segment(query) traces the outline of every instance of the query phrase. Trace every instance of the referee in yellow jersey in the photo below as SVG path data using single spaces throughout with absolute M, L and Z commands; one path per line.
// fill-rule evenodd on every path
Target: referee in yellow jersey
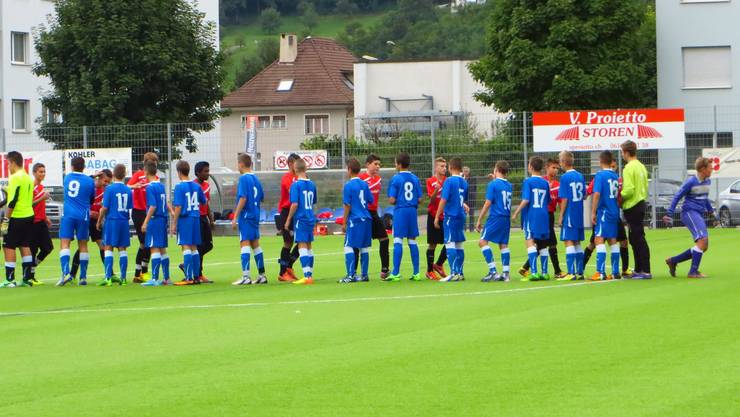
M 8 190 L 6 217 L 3 221 L 9 220 L 8 229 L 4 239 L 4 247 L 6 280 L 0 284 L 0 288 L 12 288 L 18 286 L 30 286 L 34 284 L 30 279 L 30 274 L 33 264 L 33 260 L 30 249 L 30 242 L 32 235 L 34 213 L 32 205 L 34 184 L 32 179 L 23 168 L 23 157 L 19 152 L 11 151 L 7 155 L 10 174 Z M 23 273 L 23 281 L 19 284 L 15 283 L 16 249 L 21 250 Z

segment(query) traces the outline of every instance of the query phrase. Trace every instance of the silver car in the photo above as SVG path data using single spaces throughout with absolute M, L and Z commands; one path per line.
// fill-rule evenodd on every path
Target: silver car
M 730 186 L 720 193 L 718 201 L 719 215 L 720 221 L 723 227 L 730 227 L 737 224 L 740 224 L 740 180 L 735 180 Z

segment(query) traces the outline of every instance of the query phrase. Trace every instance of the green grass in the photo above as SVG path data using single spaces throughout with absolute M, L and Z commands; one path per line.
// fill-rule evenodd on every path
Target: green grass
M 0 290 L 0 344 L 4 353 L 0 381 L 5 390 L 0 406 L 1 416 L 411 416 L 739 416 L 740 354 L 737 269 L 740 264 L 734 252 L 739 237 L 737 229 L 711 230 L 711 248 L 701 269 L 712 278 L 700 281 L 669 277 L 661 260 L 688 247 L 691 239 L 685 229 L 649 231 L 655 279 L 651 281 L 614 281 L 602 283 L 479 283 L 485 268 L 474 240 L 467 243 L 465 283 L 419 282 L 379 283 L 376 250 L 372 255 L 373 282 L 343 286 L 334 282 L 344 274 L 340 237 L 319 237 L 315 245 L 317 284 L 304 288 L 274 281 L 279 243 L 274 236 L 263 240 L 271 283 L 261 287 L 233 287 L 228 284 L 238 276 L 238 250 L 235 238 L 217 238 L 215 251 L 206 257 L 206 273 L 218 283 L 194 287 L 52 287 L 59 271 L 55 254 L 39 272 L 49 286 Z M 513 265 L 519 265 L 525 258 L 519 232 L 512 237 Z M 101 273 L 100 260 L 92 259 L 91 274 Z M 180 260 L 180 250 L 172 248 L 173 264 Z M 678 272 L 684 276 L 688 265 L 682 264 Z
M 253 56 L 256 52 L 257 42 L 269 38 L 278 38 L 279 34 L 267 35 L 262 32 L 258 19 L 255 19 L 246 24 L 240 25 L 226 25 L 221 27 L 221 48 L 227 55 L 225 66 L 227 74 L 225 82 L 226 86 L 232 86 L 242 60 L 248 56 Z M 320 16 L 318 24 L 311 33 L 312 36 L 335 38 L 342 32 L 348 23 L 356 21 L 367 27 L 379 22 L 385 13 L 376 13 L 374 14 L 358 15 L 349 17 L 340 15 L 328 15 Z M 294 33 L 300 36 L 305 30 L 299 16 L 284 16 L 278 33 Z

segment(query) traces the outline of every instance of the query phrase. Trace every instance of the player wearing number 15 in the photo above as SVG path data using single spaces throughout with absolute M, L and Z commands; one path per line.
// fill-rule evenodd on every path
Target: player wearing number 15
M 70 272 L 70 244 L 72 239 L 77 238 L 80 254 L 80 285 L 86 285 L 87 269 L 89 261 L 89 256 L 87 244 L 89 237 L 89 214 L 91 205 L 95 197 L 95 187 L 94 180 L 83 173 L 85 162 L 80 156 L 71 159 L 72 172 L 66 175 L 64 179 L 64 210 L 59 233 L 61 241 L 60 259 L 62 275 L 56 286 L 62 286 L 71 281 L 73 277 Z
M 124 164 L 119 164 L 114 167 L 113 176 L 114 182 L 104 190 L 102 205 L 97 222 L 97 229 L 103 231 L 104 258 L 104 279 L 98 284 L 103 287 L 112 285 L 114 255 L 113 249 L 117 248 L 119 253 L 120 285 L 127 285 L 126 274 L 128 263 L 127 249 L 130 245 L 129 220 L 129 212 L 132 208 L 133 197 L 131 189 L 123 183 L 126 173 L 126 168 Z
M 182 285 L 197 284 L 201 282 L 197 279 L 200 269 L 200 257 L 197 247 L 201 244 L 200 223 L 200 206 L 206 204 L 206 198 L 200 185 L 189 179 L 190 166 L 187 161 L 181 160 L 176 165 L 178 177 L 181 182 L 175 186 L 173 206 L 174 206 L 173 227 L 179 244 L 182 248 L 185 279 L 177 284 Z
M 399 172 L 392 178 L 388 191 L 389 204 L 395 205 L 393 220 L 394 247 L 393 256 L 393 269 L 387 280 L 396 282 L 400 280 L 400 264 L 402 259 L 403 239 L 407 239 L 411 256 L 413 271 L 411 281 L 420 281 L 419 268 L 419 251 L 416 239 L 419 234 L 417 216 L 417 208 L 422 195 L 420 182 L 417 176 L 408 171 L 411 161 L 408 153 L 402 152 L 396 156 L 396 168 Z
M 564 243 L 566 248 L 566 257 L 567 275 L 558 280 L 574 280 L 583 275 L 583 265 L 584 253 L 580 244 L 584 239 L 583 210 L 583 201 L 585 194 L 585 181 L 583 175 L 572 167 L 574 159 L 572 152 L 562 151 L 559 156 L 560 164 L 566 172 L 561 177 L 558 195 L 560 202 L 560 211 L 558 223 L 561 227 L 561 239 Z
M 479 215 L 476 227 L 477 231 L 482 232 L 479 242 L 479 246 L 489 269 L 488 274 L 481 280 L 485 282 L 498 281 L 508 282 L 510 269 L 510 251 L 508 247 L 510 234 L 512 186 L 506 178 L 509 168 L 508 161 L 499 161 L 495 163 L 494 172 L 495 179 L 488 184 L 486 192 L 486 200 Z M 501 252 L 502 268 L 502 275 L 497 274 L 496 266 L 489 242 L 498 244 Z M 481 227 L 482 218 L 488 213 L 488 217 L 485 228 Z
M 299 158 L 295 161 L 294 166 L 295 172 L 297 179 L 290 187 L 290 200 L 291 206 L 286 220 L 286 224 L 292 224 L 294 235 L 294 239 L 298 246 L 299 254 L 299 259 L 302 267 L 304 278 L 294 281 L 293 284 L 304 285 L 314 283 L 312 278 L 314 259 L 311 243 L 314 239 L 313 230 L 315 222 L 314 207 L 317 201 L 317 192 L 315 184 L 307 177 L 306 173 L 307 167 L 305 161 Z
M 618 175 L 611 168 L 613 157 L 610 151 L 603 151 L 600 155 L 600 164 L 602 169 L 595 175 L 594 182 L 592 209 L 592 220 L 595 225 L 595 240 L 597 256 L 597 271 L 590 280 L 620 279 L 619 271 L 620 249 L 616 239 L 620 220 L 618 201 L 619 187 Z M 611 252 L 612 276 L 606 276 L 606 249 L 605 242 L 609 243 Z

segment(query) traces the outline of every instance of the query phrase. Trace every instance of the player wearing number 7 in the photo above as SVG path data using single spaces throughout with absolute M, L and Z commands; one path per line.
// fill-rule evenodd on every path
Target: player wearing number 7
M 252 173 L 252 160 L 250 155 L 241 153 L 238 157 L 238 167 L 241 174 L 238 182 L 237 193 L 237 203 L 232 221 L 232 228 L 236 229 L 238 225 L 241 255 L 242 278 L 232 283 L 234 285 L 267 284 L 267 279 L 265 275 L 264 256 L 259 242 L 260 236 L 259 226 L 260 206 L 264 198 L 264 192 L 258 177 Z M 253 252 L 259 275 L 255 281 L 250 278 L 250 257 Z
M 167 202 L 165 190 L 157 177 L 157 164 L 153 161 L 145 161 L 144 168 L 149 183 L 146 194 L 146 201 L 147 213 L 142 226 L 142 230 L 145 234 L 145 246 L 151 250 L 152 274 L 151 279 L 143 283 L 142 286 L 149 286 L 170 285 L 169 267 L 170 261 L 167 252 L 168 240 L 167 225 L 170 208 Z M 163 282 L 159 282 L 160 267 L 163 272 Z
M 97 285 L 102 286 L 112 286 L 114 254 L 112 249 L 117 248 L 119 253 L 120 285 L 127 285 L 126 274 L 128 263 L 127 249 L 130 245 L 129 220 L 129 211 L 133 208 L 132 203 L 133 199 L 131 189 L 123 183 L 126 173 L 126 166 L 118 163 L 114 168 L 113 174 L 114 182 L 104 190 L 102 205 L 96 226 L 98 230 L 103 232 L 104 257 L 104 279 Z
M 560 212 L 557 224 L 561 227 L 561 238 L 566 248 L 566 258 L 567 274 L 557 280 L 576 280 L 583 275 L 584 265 L 583 266 L 584 252 L 580 244 L 584 239 L 583 210 L 583 201 L 585 193 L 585 181 L 583 175 L 572 167 L 574 159 L 572 152 L 562 151 L 559 155 L 560 164 L 566 172 L 561 177 L 558 195 L 560 202 Z
M 374 202 L 369 186 L 358 176 L 360 171 L 360 162 L 352 157 L 347 163 L 347 171 L 349 180 L 343 187 L 343 198 L 344 214 L 342 228 L 345 233 L 344 251 L 345 255 L 346 276 L 338 282 L 342 283 L 363 282 L 369 281 L 368 271 L 369 267 L 369 252 L 372 239 L 372 217 L 367 207 Z M 355 277 L 356 265 L 355 250 L 360 253 L 361 277 Z
M 56 286 L 62 286 L 73 280 L 70 270 L 70 244 L 72 239 L 77 238 L 80 254 L 80 278 L 79 285 L 86 285 L 87 271 L 89 261 L 88 244 L 89 234 L 90 208 L 95 196 L 95 187 L 94 180 L 83 173 L 85 162 L 82 157 L 74 157 L 71 161 L 72 172 L 66 175 L 64 179 L 64 211 L 60 226 L 60 260 L 62 275 Z
M 201 187 L 189 178 L 190 166 L 187 161 L 181 160 L 176 165 L 178 177 L 181 182 L 175 186 L 173 203 L 174 209 L 172 232 L 177 236 L 177 240 L 182 249 L 185 278 L 175 285 L 184 285 L 199 284 L 200 257 L 197 247 L 201 244 L 200 225 L 200 206 L 206 204 L 206 198 Z
M 595 226 L 595 240 L 597 255 L 597 272 L 589 279 L 596 281 L 610 279 L 620 279 L 619 271 L 620 249 L 616 239 L 620 220 L 618 202 L 619 187 L 618 176 L 611 168 L 613 157 L 611 151 L 604 151 L 599 155 L 601 170 L 595 175 L 594 182 L 592 209 L 592 220 Z M 606 275 L 606 250 L 605 241 L 610 245 L 612 270 L 612 275 Z

